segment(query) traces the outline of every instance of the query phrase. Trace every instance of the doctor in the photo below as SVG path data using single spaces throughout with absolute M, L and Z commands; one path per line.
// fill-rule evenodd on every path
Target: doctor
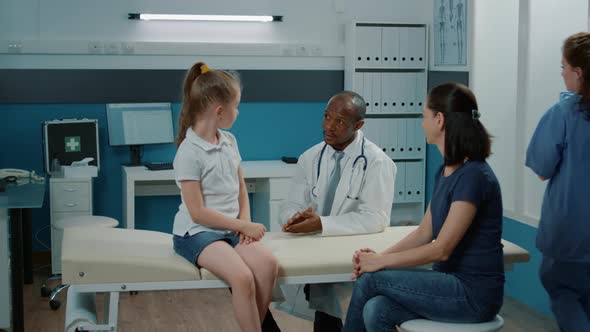
M 376 233 L 384 230 L 390 223 L 390 217 L 394 194 L 395 164 L 380 148 L 366 138 L 361 130 L 366 109 L 365 102 L 361 96 L 354 92 L 344 91 L 333 96 L 328 103 L 323 121 L 324 142 L 319 143 L 302 154 L 299 159 L 297 172 L 293 180 L 289 197 L 281 207 L 280 220 L 284 232 L 295 233 L 318 233 L 323 236 L 331 236 Z M 314 331 L 340 331 L 342 326 L 340 305 L 334 288 L 335 284 L 313 284 L 306 286 L 306 294 L 311 308 L 316 310 L 314 325 Z

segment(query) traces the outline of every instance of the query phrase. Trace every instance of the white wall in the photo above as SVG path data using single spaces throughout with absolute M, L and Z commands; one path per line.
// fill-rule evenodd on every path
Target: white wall
M 561 48 L 565 39 L 571 34 L 588 29 L 588 0 L 553 1 L 549 0 L 529 0 L 529 9 L 528 60 L 526 71 L 525 113 L 524 126 L 520 136 L 528 143 L 539 120 L 546 110 L 556 102 L 560 91 L 566 91 L 561 75 Z M 523 213 L 526 217 L 539 218 L 543 191 L 545 186 L 528 168 L 524 173 L 524 181 L 525 196 Z M 524 162 L 524 155 L 527 147 L 523 145 L 520 151 L 521 161 Z
M 472 45 L 472 67 L 470 75 L 470 85 L 478 100 L 478 105 L 482 115 L 481 120 L 493 136 L 492 155 L 490 163 L 501 183 L 505 209 L 510 210 L 514 209 L 515 177 L 514 179 L 515 149 L 514 144 L 516 132 L 516 125 L 515 121 L 517 93 L 518 28 L 518 1 L 510 0 L 498 0 L 494 1 L 473 1 L 473 13 L 474 39 Z
M 91 1 L 87 0 L 5 0 L 0 3 L 0 68 L 184 68 L 195 60 L 193 55 L 222 56 L 208 59 L 235 66 L 251 68 L 285 67 L 342 69 L 344 52 L 344 23 L 355 20 L 428 23 L 432 21 L 432 0 L 405 1 L 401 0 L 368 0 L 360 2 L 353 0 L 253 0 L 247 1 L 229 0 L 201 1 L 173 0 L 169 1 L 143 0 L 124 1 L 114 0 Z M 260 14 L 283 15 L 283 22 L 267 23 L 170 22 L 149 22 L 127 20 L 127 14 L 131 12 L 215 14 Z M 135 46 L 135 55 L 89 55 L 88 46 L 92 41 L 106 45 L 115 44 L 121 54 L 121 42 L 128 42 Z M 313 60 L 294 56 L 297 45 L 307 46 L 307 58 L 320 58 Z M 8 45 L 21 44 L 20 55 L 8 54 Z M 321 54 L 311 55 L 311 47 L 318 47 Z M 246 60 L 239 57 L 255 57 Z
M 588 0 L 568 0 L 564 1 L 542 0 L 498 0 L 494 1 L 476 1 L 474 11 L 475 26 L 473 47 L 473 63 L 470 82 L 479 100 L 483 121 L 495 137 L 490 161 L 501 183 L 504 200 L 505 214 L 510 217 L 534 225 L 538 224 L 544 186 L 524 165 L 526 148 L 539 119 L 546 110 L 558 100 L 559 92 L 565 90 L 560 73 L 561 48 L 565 38 L 573 33 L 588 30 Z

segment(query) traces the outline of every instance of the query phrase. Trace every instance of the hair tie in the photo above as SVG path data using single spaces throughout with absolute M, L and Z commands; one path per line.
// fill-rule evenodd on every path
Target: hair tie
M 478 120 L 481 116 L 481 114 L 478 110 L 474 109 L 472 111 L 472 117 L 474 120 Z
M 210 71 L 210 68 L 205 64 L 201 65 L 200 68 L 201 74 L 205 74 L 206 72 Z

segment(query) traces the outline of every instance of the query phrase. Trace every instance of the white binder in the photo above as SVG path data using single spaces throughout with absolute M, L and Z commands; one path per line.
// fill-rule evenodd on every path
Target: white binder
M 364 94 L 363 96 L 364 90 L 363 72 L 355 72 L 354 74 L 353 91 L 357 93 L 363 97 L 363 99 L 365 98 Z
M 415 112 L 418 113 L 422 113 L 423 107 L 426 97 L 427 84 L 426 79 L 426 73 L 424 72 L 419 72 L 421 73 L 416 73 L 416 80 L 415 97 L 416 103 Z
M 377 73 L 373 72 L 375 73 L 371 73 L 373 85 L 372 83 L 372 100 L 373 104 L 372 105 L 373 109 L 372 112 L 378 114 L 378 113 L 382 113 L 382 99 L 381 95 L 382 83 L 382 75 L 381 73 Z
M 382 32 L 382 61 L 383 67 L 392 68 L 398 67 L 399 63 L 399 29 L 394 27 L 383 27 Z
M 422 120 L 423 119 L 419 118 L 417 119 L 413 119 L 414 131 L 414 144 L 416 148 L 416 158 L 424 158 L 426 153 L 426 145 L 424 131 L 422 127 Z
M 401 107 L 400 105 L 402 97 L 401 97 L 403 93 L 401 87 L 401 81 L 399 73 L 391 73 L 390 79 L 391 89 L 390 96 L 391 94 L 390 103 L 391 103 L 390 107 L 391 113 L 401 113 Z
M 412 66 L 410 62 L 410 54 L 411 50 L 410 45 L 411 39 L 410 41 L 409 29 L 411 28 L 405 27 L 400 27 L 399 30 L 400 51 L 399 68 L 411 68 Z
M 398 162 L 396 164 L 397 168 L 397 172 L 395 184 L 395 189 L 394 202 L 400 203 L 401 202 L 405 202 L 405 198 L 406 176 L 406 162 Z
M 363 73 L 363 93 L 362 95 L 366 102 L 366 113 L 369 114 L 373 114 L 373 106 L 372 108 L 373 103 L 372 86 L 373 82 L 372 77 L 372 73 L 368 73 L 367 72 Z
M 419 27 L 413 27 L 408 29 L 409 31 L 408 36 L 409 34 L 410 58 L 410 62 L 413 68 L 422 68 L 426 67 L 425 46 L 425 35 L 426 33 L 425 28 Z
M 381 113 L 386 114 L 391 114 L 391 92 L 392 94 L 391 86 L 391 82 L 392 74 L 386 72 L 381 74 Z
M 358 27 L 356 30 L 356 55 L 355 53 L 356 59 L 356 66 L 364 68 L 368 67 L 369 59 L 368 61 L 370 50 L 369 51 L 371 35 L 371 29 L 368 27 Z

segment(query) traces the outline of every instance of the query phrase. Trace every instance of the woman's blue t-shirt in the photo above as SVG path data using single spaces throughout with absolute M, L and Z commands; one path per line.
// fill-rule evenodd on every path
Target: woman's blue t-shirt
M 433 239 L 437 238 L 447 218 L 451 204 L 456 201 L 466 201 L 472 203 L 477 209 L 476 215 L 464 236 L 447 261 L 434 263 L 433 270 L 453 274 L 463 281 L 471 295 L 479 299 L 501 305 L 503 297 L 504 274 L 503 255 L 503 247 L 501 241 L 502 232 L 503 212 L 501 192 L 497 178 L 489 165 L 485 162 L 467 161 L 453 173 L 447 177 L 443 176 L 444 166 L 439 169 L 435 177 L 434 189 L 430 207 L 432 218 Z

